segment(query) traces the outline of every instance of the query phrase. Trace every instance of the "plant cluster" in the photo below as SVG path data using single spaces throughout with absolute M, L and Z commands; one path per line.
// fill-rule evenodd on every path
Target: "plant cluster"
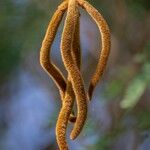
M 101 14 L 91 5 L 85 0 L 64 0 L 59 6 L 52 18 L 50 22 L 44 39 L 42 45 L 40 53 L 40 62 L 45 71 L 49 74 L 56 84 L 59 90 L 62 101 L 62 107 L 59 114 L 56 126 L 56 136 L 58 145 L 61 150 L 67 150 L 68 148 L 66 140 L 66 132 L 68 121 L 75 123 L 71 133 L 70 137 L 72 140 L 76 139 L 82 130 L 86 120 L 87 116 L 87 99 L 91 100 L 93 91 L 96 86 L 98 82 L 101 78 L 105 69 L 109 54 L 110 48 L 110 35 L 109 28 L 105 20 Z M 86 10 L 89 15 L 90 15 L 97 25 L 101 34 L 102 44 L 101 52 L 97 66 L 95 72 L 91 78 L 89 86 L 88 91 L 85 90 L 84 83 L 81 72 L 80 73 L 81 60 L 80 37 L 80 17 L 79 6 Z M 64 65 L 68 73 L 67 79 L 66 80 L 59 68 L 55 66 L 51 60 L 50 53 L 51 47 L 55 37 L 57 30 L 65 12 L 67 12 L 67 14 L 65 22 L 61 40 L 61 54 Z M 76 99 L 77 107 L 77 116 L 75 116 L 73 111 L 74 99 Z

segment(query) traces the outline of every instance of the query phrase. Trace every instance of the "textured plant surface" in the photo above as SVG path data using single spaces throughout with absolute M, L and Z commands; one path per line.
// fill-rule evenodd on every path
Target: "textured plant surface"
M 59 90 L 62 101 L 62 105 L 57 122 L 56 129 L 56 136 L 59 147 L 62 150 L 67 150 L 68 148 L 66 138 L 66 132 L 68 121 L 75 123 L 72 130 L 70 137 L 73 141 L 80 133 L 85 123 L 87 116 L 87 99 L 91 100 L 93 91 L 96 86 L 98 82 L 101 78 L 105 69 L 110 49 L 110 34 L 108 26 L 105 20 L 99 12 L 85 0 L 65 0 L 59 6 L 52 18 L 49 24 L 45 37 L 43 41 L 41 50 L 40 55 L 40 62 L 45 71 L 49 74 L 56 84 Z M 79 30 L 80 24 L 80 18 L 79 7 L 81 7 L 87 11 L 89 15 L 90 15 L 97 25 L 101 34 L 102 44 L 102 48 L 97 66 L 95 71 L 90 81 L 88 92 L 85 91 L 84 84 L 80 70 L 81 59 L 80 44 L 80 34 Z M 61 41 L 61 54 L 64 65 L 68 73 L 67 80 L 63 75 L 59 69 L 53 64 L 49 55 L 51 47 L 55 37 L 56 33 L 65 11 L 67 11 L 67 14 L 63 31 Z M 77 117 L 74 116 L 73 111 L 74 99 L 76 99 L 77 109 Z

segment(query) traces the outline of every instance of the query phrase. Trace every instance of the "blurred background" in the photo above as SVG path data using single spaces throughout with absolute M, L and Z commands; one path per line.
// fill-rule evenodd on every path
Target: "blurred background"
M 94 93 L 93 99 L 89 104 L 89 109 L 87 121 L 82 132 L 78 138 L 74 141 L 69 140 L 69 134 L 72 127 L 69 124 L 67 136 L 70 150 L 150 150 L 150 56 L 150 5 L 149 0 L 89 0 L 89 2 L 99 10 L 107 21 L 111 30 L 112 44 L 108 65 L 102 80 L 98 85 Z M 61 103 L 58 90 L 49 76 L 44 72 L 39 63 L 39 54 L 42 41 L 49 21 L 57 7 L 61 2 L 61 0 L 1 0 L 0 3 L 0 150 L 58 150 L 55 135 L 55 126 L 58 114 L 61 107 Z M 81 31 L 82 63 L 82 72 L 85 82 L 87 88 L 90 78 L 97 64 L 100 44 L 100 35 L 97 27 L 93 21 L 85 11 L 80 8 L 81 16 Z M 52 48 L 52 59 L 61 69 L 66 76 L 66 72 L 62 63 L 60 53 L 60 41 L 64 20 L 62 21 Z

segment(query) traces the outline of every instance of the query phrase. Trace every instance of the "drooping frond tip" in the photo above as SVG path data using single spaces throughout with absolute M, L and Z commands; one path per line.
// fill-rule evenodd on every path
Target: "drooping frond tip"
M 91 5 L 85 0 L 63 0 L 54 14 L 50 22 L 44 39 L 42 45 L 40 55 L 40 62 L 45 71 L 49 74 L 52 79 L 53 79 L 59 90 L 62 101 L 62 107 L 59 114 L 56 126 L 56 136 L 57 140 L 60 150 L 68 150 L 68 147 L 66 139 L 66 133 L 68 121 L 75 123 L 71 133 L 70 138 L 74 140 L 81 132 L 86 120 L 87 116 L 87 94 L 91 100 L 93 92 L 97 84 L 101 79 L 106 66 L 109 54 L 110 48 L 110 35 L 109 28 L 105 20 L 101 14 Z M 99 29 L 101 36 L 102 44 L 102 48 L 100 54 L 98 63 L 95 71 L 91 78 L 88 90 L 88 92 L 85 91 L 84 83 L 82 77 L 80 70 L 81 64 L 81 60 L 80 37 L 80 19 L 79 6 L 81 6 L 92 18 L 97 25 Z M 64 14 L 67 11 L 64 27 L 61 40 L 61 54 L 64 65 L 68 73 L 67 79 L 66 80 L 61 71 L 52 63 L 50 55 L 51 47 L 53 42 L 60 23 L 62 19 Z M 73 109 L 74 101 L 76 98 L 77 110 L 76 117 L 74 116 Z

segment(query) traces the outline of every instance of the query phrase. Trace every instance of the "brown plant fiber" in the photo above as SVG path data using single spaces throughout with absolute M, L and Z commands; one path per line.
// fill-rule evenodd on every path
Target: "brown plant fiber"
M 77 115 L 77 119 L 74 126 L 70 136 L 71 139 L 75 139 L 78 136 L 82 129 L 86 119 L 87 115 L 87 103 L 86 101 L 87 99 L 84 87 L 83 80 L 81 76 L 80 72 L 76 64 L 75 63 L 70 51 L 72 47 L 71 42 L 72 42 L 74 26 L 75 24 L 75 6 L 76 0 L 69 0 L 69 4 L 68 8 L 67 15 L 65 22 L 64 28 L 61 41 L 61 53 L 63 62 L 66 69 L 71 79 L 72 86 L 74 91 L 77 103 L 77 108 L 78 110 Z
M 65 93 L 66 87 L 66 82 L 64 77 L 60 70 L 51 62 L 51 58 L 49 56 L 51 47 L 53 42 L 58 28 L 64 14 L 67 8 L 68 3 L 65 0 L 58 8 L 54 14 L 48 26 L 48 28 L 46 32 L 46 34 L 42 43 L 42 45 L 40 53 L 40 61 L 41 65 L 45 71 L 49 74 L 56 84 L 59 89 L 64 93 Z
M 67 10 L 68 2 L 65 1 L 59 6 L 52 18 L 48 26 L 48 28 L 46 32 L 46 34 L 42 43 L 41 51 L 40 52 L 40 61 L 41 65 L 43 68 L 50 76 L 56 84 L 59 90 L 61 97 L 62 101 L 65 95 L 66 89 L 66 81 L 63 75 L 59 69 L 51 62 L 51 58 L 49 57 L 52 44 L 53 44 L 54 39 L 56 35 L 57 30 L 65 12 Z M 72 113 L 69 118 L 70 122 L 75 122 L 76 120 L 76 118 Z
M 85 123 L 87 116 L 87 99 L 92 99 L 92 95 L 95 88 L 99 81 L 101 80 L 106 67 L 110 50 L 111 43 L 110 39 L 111 39 L 109 28 L 105 20 L 101 14 L 91 5 L 85 0 L 63 0 L 61 4 L 59 5 L 52 18 L 48 26 L 42 45 L 40 53 L 40 62 L 42 67 L 48 74 L 52 79 L 56 85 L 58 87 L 62 102 L 62 106 L 57 120 L 56 127 L 56 137 L 58 145 L 60 150 L 69 150 L 67 142 L 66 137 L 68 122 L 69 121 L 73 123 L 73 128 L 70 135 L 70 139 L 75 140 L 81 132 Z M 100 50 L 100 54 L 97 65 L 95 71 L 92 76 L 89 85 L 88 92 L 85 91 L 84 83 L 81 72 L 81 58 L 80 35 L 80 17 L 79 6 L 86 10 L 93 20 L 97 25 L 101 35 L 102 47 Z M 51 60 L 50 53 L 51 55 L 51 48 L 59 26 L 61 22 L 65 12 L 67 12 L 61 39 L 61 44 L 60 48 L 62 60 L 65 68 L 68 74 L 66 79 L 59 69 Z M 73 107 L 75 102 L 77 106 L 77 111 L 74 115 Z
M 110 33 L 109 28 L 105 20 L 101 14 L 91 5 L 86 1 L 84 0 L 78 0 L 79 4 L 84 8 L 96 23 L 99 29 L 101 34 L 102 44 L 101 54 L 100 55 L 97 67 L 91 79 L 88 92 L 89 94 L 90 99 L 91 99 L 93 91 L 99 81 L 100 80 L 101 80 L 103 73 L 106 67 L 107 62 L 110 50 L 110 44 L 111 46 L 110 39 Z
M 71 112 L 74 102 L 74 91 L 72 89 L 71 79 L 69 75 L 68 77 L 67 88 L 65 94 L 65 98 L 64 98 L 62 107 L 59 114 L 56 126 L 56 134 L 57 142 L 59 146 L 60 150 L 68 150 L 68 148 L 66 140 L 66 133 L 68 121 L 69 116 Z M 77 8 L 76 9 L 74 15 L 74 24 L 72 32 L 74 33 L 73 38 L 70 44 L 71 44 L 71 53 L 74 60 L 74 63 L 78 65 L 78 69 L 80 66 L 80 42 L 78 36 L 79 38 L 79 12 Z M 68 11 L 73 4 L 71 3 L 68 7 Z M 75 6 L 76 8 L 76 5 Z M 67 13 L 68 15 L 68 12 Z M 67 20 L 67 17 L 66 18 Z M 77 43 L 79 44 L 76 44 Z

